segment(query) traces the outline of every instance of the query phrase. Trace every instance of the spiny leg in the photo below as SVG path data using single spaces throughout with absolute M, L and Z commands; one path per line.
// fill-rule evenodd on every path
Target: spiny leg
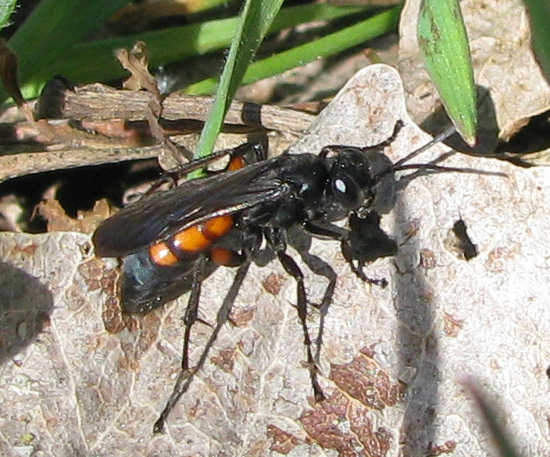
M 216 325 L 196 365 L 193 369 L 181 370 L 173 390 L 161 414 L 155 423 L 153 429 L 153 433 L 164 433 L 164 427 L 167 419 L 172 410 L 182 397 L 187 391 L 197 371 L 201 369 L 205 362 L 211 348 L 216 339 L 221 328 L 227 321 L 234 302 L 244 279 L 250 266 L 251 260 L 246 260 L 238 269 L 229 291 L 225 297 L 216 319 Z
M 292 246 L 296 248 L 304 262 L 312 272 L 327 279 L 328 283 L 325 289 L 321 303 L 314 303 L 308 302 L 308 304 L 320 311 L 320 317 L 318 334 L 315 340 L 316 349 L 315 354 L 315 363 L 320 367 L 320 355 L 323 342 L 323 336 L 325 319 L 332 301 L 336 284 L 337 275 L 333 268 L 327 262 L 315 255 L 301 249 L 291 242 Z M 307 232 L 331 239 L 338 239 L 347 234 L 347 230 L 335 226 L 336 230 L 332 230 L 333 226 L 325 227 L 307 223 L 304 227 Z
M 365 152 L 372 151 L 376 151 L 389 146 L 395 141 L 399 133 L 403 127 L 405 123 L 401 120 L 397 120 L 394 126 L 394 129 L 391 136 L 378 144 L 361 148 L 361 150 Z
M 353 238 L 353 234 L 349 230 L 342 228 L 330 223 L 306 222 L 303 228 L 309 233 L 315 236 L 328 239 L 339 240 L 341 244 L 341 252 L 351 269 L 362 281 L 385 288 L 388 284 L 386 278 L 378 279 L 373 279 L 366 276 L 362 268 L 361 262 L 357 257 L 355 252 L 350 242 L 350 238 Z M 319 332 L 316 343 L 316 349 L 315 360 L 319 364 L 325 318 L 332 300 L 336 282 L 336 274 L 329 264 L 327 265 L 329 273 L 325 276 L 329 279 L 329 283 L 327 287 L 321 304 L 317 306 L 321 311 Z M 394 133 L 388 142 L 392 141 L 402 125 L 397 124 Z M 385 235 L 384 241 L 388 240 L 394 242 L 384 232 L 380 232 Z M 390 255 L 384 251 L 379 253 L 380 257 Z M 355 227 L 356 231 L 363 229 Z M 378 225 L 379 220 L 375 221 Z M 390 254 L 394 255 L 393 250 Z M 356 260 L 358 265 L 354 264 Z
M 364 152 L 366 153 L 370 151 L 379 151 L 384 148 L 390 146 L 394 142 L 398 135 L 400 131 L 404 125 L 403 121 L 399 120 L 395 124 L 394 129 L 391 136 L 385 140 L 377 144 L 360 148 Z M 341 150 L 345 146 L 337 145 L 328 145 L 323 147 L 320 153 L 320 157 L 326 157 L 330 154 L 336 151 Z
M 396 255 L 398 251 L 398 246 L 395 240 L 388 235 L 380 226 L 381 216 L 373 210 L 360 215 L 355 213 L 350 214 L 349 219 L 350 231 L 348 237 L 342 240 L 342 254 L 356 275 L 364 281 L 384 287 L 388 284 L 386 280 L 371 280 L 367 278 L 363 271 L 363 267 L 366 263 L 370 263 L 380 258 L 387 257 L 392 257 Z
M 316 402 L 325 399 L 322 390 L 318 382 L 317 375 L 318 370 L 311 348 L 312 344 L 307 325 L 307 298 L 305 290 L 304 278 L 303 273 L 295 261 L 286 252 L 286 243 L 284 231 L 276 229 L 270 229 L 265 232 L 266 239 L 274 250 L 281 264 L 287 273 L 294 278 L 297 284 L 297 309 L 304 336 L 304 344 L 306 348 L 307 362 L 313 389 Z
M 386 278 L 379 279 L 366 276 L 361 265 L 357 265 L 353 262 L 355 261 L 353 250 L 347 240 L 343 240 L 341 243 L 341 251 L 344 258 L 347 262 L 352 270 L 356 275 L 359 279 L 372 285 L 375 285 L 383 288 L 387 287 L 388 283 Z
M 387 279 L 374 279 L 367 277 L 360 266 L 356 266 L 354 262 L 357 259 L 353 248 L 350 243 L 350 231 L 334 225 L 332 224 L 323 224 L 308 222 L 304 224 L 304 229 L 309 233 L 315 236 L 328 239 L 339 240 L 341 243 L 341 251 L 343 256 L 352 270 L 361 280 L 383 288 L 387 286 Z
M 323 336 L 325 320 L 329 308 L 331 304 L 334 293 L 337 278 L 335 273 L 333 271 L 334 275 L 329 281 L 324 293 L 323 298 L 319 306 L 320 314 L 320 318 L 318 334 L 316 340 L 316 344 L 315 361 L 317 367 L 320 363 L 320 354 L 323 341 Z
M 191 330 L 194 324 L 198 319 L 198 314 L 200 295 L 202 283 L 204 279 L 204 273 L 205 259 L 202 255 L 195 264 L 193 274 L 193 280 L 187 306 L 183 320 L 185 328 L 184 333 L 181 368 L 183 373 L 189 371 L 189 347 Z
M 198 169 L 203 168 L 215 161 L 226 156 L 230 156 L 231 160 L 237 158 L 244 158 L 248 154 L 252 155 L 251 162 L 258 162 L 267 159 L 267 152 L 261 144 L 257 143 L 246 143 L 233 148 L 229 148 L 218 151 L 215 151 L 205 157 L 195 159 L 187 163 L 181 165 L 174 169 L 168 171 L 168 173 L 179 177 L 184 176 Z
M 317 402 L 325 399 L 317 379 L 317 367 L 311 349 L 312 344 L 307 325 L 307 299 L 305 289 L 303 273 L 297 264 L 289 255 L 282 251 L 278 251 L 277 256 L 285 271 L 295 279 L 297 283 L 297 309 L 299 318 L 302 326 L 307 356 L 307 363 L 310 374 L 314 395 Z
M 193 159 L 183 164 L 182 158 L 177 160 L 178 164 L 175 168 L 165 171 L 161 177 L 149 188 L 145 194 L 146 196 L 156 191 L 166 183 L 170 183 L 170 187 L 176 187 L 179 179 L 200 168 L 204 168 L 211 163 L 226 156 L 230 156 L 230 160 L 227 166 L 224 170 L 213 172 L 214 173 L 224 172 L 229 170 L 234 159 L 239 158 L 243 158 L 248 155 L 252 156 L 250 161 L 254 163 L 267 159 L 267 153 L 263 146 L 259 143 L 247 143 L 233 148 L 229 148 L 213 152 L 205 157 Z M 168 137 L 167 142 L 176 147 Z M 180 153 L 171 151 L 172 155 L 176 155 Z

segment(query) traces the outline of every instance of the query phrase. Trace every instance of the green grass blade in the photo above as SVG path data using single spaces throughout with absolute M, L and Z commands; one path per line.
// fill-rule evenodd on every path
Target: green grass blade
M 14 11 L 16 4 L 16 0 L 0 0 L 0 30 L 9 25 L 9 19 Z
M 462 137 L 467 143 L 473 146 L 476 142 L 477 111 L 476 104 L 476 94 L 468 40 L 458 0 L 422 0 L 418 21 L 418 38 L 420 49 L 424 59 L 425 65 L 438 91 L 446 111 Z
M 29 83 L 37 83 L 36 76 L 40 71 L 44 72 L 63 56 L 72 45 L 86 38 L 112 14 L 130 1 L 128 0 L 42 0 L 9 41 L 9 48 L 18 55 L 19 71 L 19 78 L 22 86 Z M 7 98 L 5 92 L 0 92 L 0 103 Z M 81 60 L 81 65 L 86 65 L 85 61 Z
M 239 28 L 233 40 L 220 80 L 215 99 L 200 137 L 195 156 L 200 157 L 210 154 L 214 146 L 217 136 L 221 129 L 226 112 L 257 49 L 263 40 L 284 0 L 247 0 L 242 13 Z
M 218 20 L 144 33 L 126 37 L 73 45 L 61 59 L 45 71 L 37 70 L 37 74 L 44 81 L 50 79 L 53 74 L 60 74 L 77 83 L 84 83 L 109 80 L 123 77 L 127 74 L 113 56 L 115 50 L 121 48 L 131 48 L 136 41 L 143 41 L 148 45 L 149 61 L 152 67 L 193 57 L 226 48 L 230 45 L 231 39 L 235 36 L 239 22 L 239 17 Z M 332 20 L 365 11 L 363 7 L 338 8 L 326 5 L 315 4 L 285 8 L 281 10 L 270 28 L 270 33 L 275 33 L 287 28 L 292 28 L 302 23 Z M 174 46 L 174 43 L 185 43 L 185 46 Z M 94 65 L 82 65 L 83 60 Z
M 550 30 L 548 26 L 550 23 L 550 2 L 547 0 L 523 0 L 527 8 L 531 26 L 531 37 L 533 49 L 537 60 L 542 70 L 547 81 L 550 81 Z
M 398 23 L 401 7 L 395 7 L 387 11 L 374 16 L 366 20 L 314 41 L 297 47 L 262 60 L 254 63 L 249 67 L 243 79 L 243 84 L 248 84 L 275 75 L 317 59 L 330 56 L 375 38 L 396 29 Z M 215 90 L 216 84 L 216 78 L 209 78 L 188 87 L 185 92 L 189 94 L 198 95 L 212 94 Z

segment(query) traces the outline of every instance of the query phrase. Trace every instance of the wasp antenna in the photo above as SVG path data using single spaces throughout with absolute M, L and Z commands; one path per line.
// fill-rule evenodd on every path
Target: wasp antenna
M 412 159 L 423 152 L 430 148 L 436 144 L 445 140 L 456 132 L 456 128 L 453 124 L 444 131 L 435 137 L 429 142 L 423 146 L 398 161 L 394 165 L 396 169 L 402 169 L 401 166 L 406 162 Z
M 412 169 L 415 170 L 422 170 L 448 172 L 469 173 L 486 175 L 506 177 L 507 175 L 506 173 L 498 172 L 494 172 L 475 169 L 467 168 L 452 167 L 442 166 L 430 164 L 407 164 L 395 167 L 395 171 L 400 171 Z

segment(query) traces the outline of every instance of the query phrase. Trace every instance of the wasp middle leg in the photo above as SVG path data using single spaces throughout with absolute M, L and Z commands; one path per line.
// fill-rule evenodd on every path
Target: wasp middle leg
M 265 229 L 265 236 L 268 243 L 274 250 L 279 261 L 287 273 L 295 279 L 297 287 L 297 309 L 304 336 L 304 344 L 306 348 L 307 360 L 307 365 L 310 373 L 310 377 L 316 401 L 320 401 L 324 399 L 323 393 L 318 381 L 318 368 L 311 348 L 312 344 L 307 324 L 307 298 L 305 289 L 304 276 L 300 268 L 293 258 L 286 253 L 287 245 L 285 231 L 281 229 L 271 228 Z

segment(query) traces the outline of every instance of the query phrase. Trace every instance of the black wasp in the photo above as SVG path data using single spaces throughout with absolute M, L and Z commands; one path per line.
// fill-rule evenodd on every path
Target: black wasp
M 191 292 L 184 318 L 184 331 L 182 369 L 173 392 L 154 427 L 155 432 L 163 431 L 165 421 L 171 410 L 188 388 L 195 373 L 205 362 L 208 352 L 229 314 L 240 285 L 254 256 L 264 241 L 275 254 L 286 272 L 296 280 L 298 316 L 303 329 L 307 361 L 315 397 L 319 401 L 324 397 L 317 380 L 317 366 L 307 325 L 307 300 L 303 274 L 299 266 L 287 252 L 288 229 L 297 225 L 312 236 L 340 240 L 343 255 L 360 279 L 385 284 L 367 278 L 362 269 L 364 263 L 380 257 L 395 254 L 398 246 L 379 227 L 380 215 L 392 208 L 391 197 L 388 208 L 388 195 L 394 192 L 396 171 L 420 166 L 403 164 L 420 151 L 394 164 L 382 151 L 395 139 L 402 125 L 398 121 L 392 136 L 387 140 L 374 146 L 362 148 L 339 146 L 326 146 L 319 154 L 281 155 L 267 160 L 261 146 L 248 144 L 192 162 L 185 167 L 185 173 L 204 166 L 210 161 L 225 155 L 231 156 L 225 171 L 186 182 L 170 190 L 153 193 L 130 205 L 102 223 L 92 237 L 96 254 L 101 257 L 119 257 L 122 261 L 120 290 L 123 310 L 130 313 L 146 313 L 181 294 L 187 287 Z M 191 328 L 198 319 L 199 296 L 202 280 L 215 265 L 238 266 L 235 279 L 219 311 L 212 335 L 195 367 L 189 367 L 188 354 Z M 328 287 L 320 307 L 322 317 L 329 306 L 335 281 L 335 274 Z M 338 227 L 333 222 L 349 217 L 351 230 Z M 321 339 L 317 338 L 317 357 Z

